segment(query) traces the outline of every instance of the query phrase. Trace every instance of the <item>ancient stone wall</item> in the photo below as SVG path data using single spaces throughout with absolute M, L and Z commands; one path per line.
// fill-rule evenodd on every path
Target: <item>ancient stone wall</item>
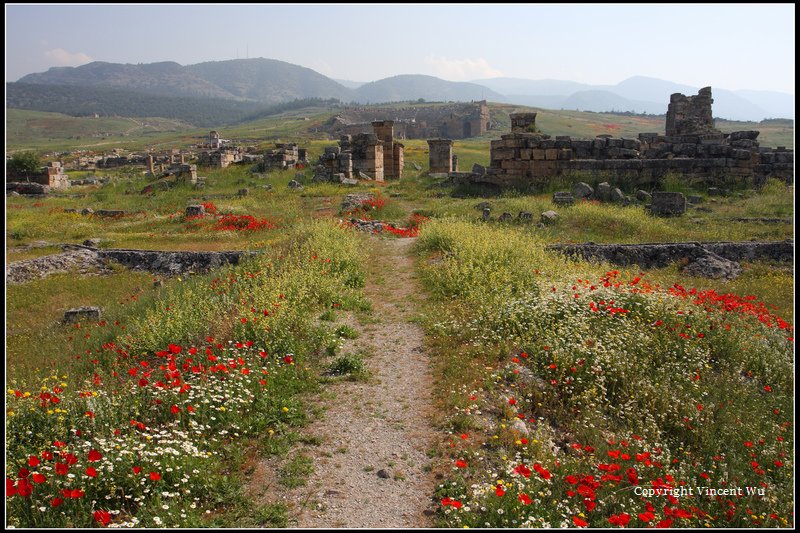
M 714 128 L 712 109 L 713 100 L 710 87 L 701 88 L 696 96 L 686 96 L 680 93 L 675 93 L 671 95 L 666 117 L 666 136 L 673 136 L 707 134 L 715 134 L 721 138 L 723 134 Z
M 57 161 L 52 161 L 38 172 L 25 174 L 15 174 L 6 170 L 6 179 L 7 183 L 12 182 L 33 183 L 48 187 L 51 189 L 60 189 L 70 187 L 70 182 L 67 174 L 63 174 L 63 168 L 61 162 Z
M 512 132 L 491 143 L 491 165 L 485 174 L 473 176 L 473 181 L 496 184 L 500 186 L 528 184 L 534 187 L 546 185 L 552 177 L 573 172 L 594 175 L 598 178 L 620 180 L 640 187 L 655 187 L 668 172 L 699 179 L 709 185 L 737 183 L 756 187 L 772 176 L 793 183 L 793 151 L 760 147 L 756 140 L 759 131 L 745 131 L 723 134 L 714 129 L 710 118 L 711 93 L 708 87 L 693 98 L 673 94 L 670 105 L 671 113 L 666 136 L 653 133 L 640 134 L 638 139 L 615 138 L 605 135 L 590 139 L 573 139 L 568 136 L 559 136 L 553 139 L 548 135 L 535 133 L 535 113 L 512 114 Z
M 792 262 L 794 257 L 794 245 L 792 240 L 780 241 L 715 242 L 701 243 L 694 242 L 676 243 L 630 244 L 557 244 L 549 246 L 550 249 L 569 255 L 577 256 L 585 260 L 603 261 L 623 266 L 637 265 L 643 268 L 660 268 L 685 258 L 693 257 L 700 251 L 706 250 L 730 261 L 747 261 L 762 260 L 782 262 Z
M 394 139 L 416 139 L 442 137 L 457 139 L 472 137 L 486 133 L 491 125 L 489 107 L 485 101 L 470 103 L 398 107 L 381 107 L 363 106 L 347 108 L 328 122 L 323 128 L 332 135 L 338 136 L 372 132 L 373 123 L 377 117 L 392 117 L 394 124 Z

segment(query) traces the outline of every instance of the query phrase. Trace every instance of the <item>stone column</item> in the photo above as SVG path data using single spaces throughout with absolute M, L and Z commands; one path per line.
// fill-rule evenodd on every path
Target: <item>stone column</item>
M 453 141 L 450 139 L 428 139 L 429 151 L 429 172 L 434 173 L 450 173 L 452 170 L 453 155 L 452 150 Z
M 394 122 L 389 119 L 384 121 L 376 121 L 372 122 L 373 130 L 378 139 L 382 143 L 383 149 L 383 159 L 384 174 L 387 179 L 399 178 L 394 173 L 395 167 L 393 161 L 394 156 L 393 141 L 393 136 Z

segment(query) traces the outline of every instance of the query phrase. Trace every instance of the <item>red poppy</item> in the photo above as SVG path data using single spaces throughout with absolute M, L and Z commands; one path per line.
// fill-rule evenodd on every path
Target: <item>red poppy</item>
M 28 498 L 32 493 L 33 487 L 30 483 L 26 478 L 23 478 L 18 480 L 16 489 L 18 494 L 22 497 Z
M 156 481 L 160 480 L 161 479 L 161 475 L 159 473 L 155 472 L 150 472 L 149 476 L 151 480 Z
M 66 475 L 68 472 L 69 468 L 67 464 L 63 463 L 57 462 L 55 466 L 55 468 L 56 474 L 61 475 Z
M 526 478 L 529 478 L 531 474 L 531 470 L 527 468 L 524 464 L 520 464 L 520 465 L 514 468 L 513 472 L 522 476 Z
M 501 497 L 505 495 L 505 490 L 503 486 L 501 485 L 497 485 L 495 491 L 496 495 L 499 497 Z
M 88 459 L 90 462 L 94 462 L 98 461 L 102 459 L 102 455 L 97 450 L 91 449 L 88 455 Z
M 609 523 L 613 526 L 617 526 L 626 527 L 630 520 L 630 515 L 624 512 L 617 515 L 613 515 L 608 519 Z
M 85 471 L 88 476 L 93 478 L 97 476 L 97 472 L 95 468 L 93 467 L 87 467 L 86 471 Z
M 528 505 L 532 504 L 532 500 L 527 494 L 523 493 L 521 493 L 518 497 L 519 501 L 524 505 Z
M 172 404 L 171 409 L 172 414 L 176 414 L 180 413 L 180 409 L 177 405 L 173 405 Z
M 6 497 L 8 498 L 12 497 L 17 494 L 17 488 L 16 488 L 14 480 L 8 477 L 6 479 Z
M 53 507 L 57 507 L 59 506 L 63 503 L 63 499 L 59 497 L 55 497 L 50 501 L 50 505 Z
M 142 469 L 142 467 L 140 466 L 134 466 L 132 469 L 134 474 L 138 474 L 141 473 Z
M 574 525 L 578 527 L 586 527 L 588 524 L 588 522 L 584 520 L 577 516 L 573 516 L 572 520 L 573 520 Z
M 38 457 L 36 456 L 31 455 L 28 460 L 28 465 L 31 467 L 35 467 L 39 465 L 40 461 Z
M 96 510 L 93 514 L 95 521 L 104 526 L 108 525 L 111 519 L 111 516 L 109 512 L 104 510 Z
M 46 477 L 43 475 L 39 473 L 35 473 L 32 477 L 34 482 L 38 484 L 44 483 L 46 481 Z
M 466 468 L 468 463 L 461 459 L 457 459 L 455 463 L 456 467 L 461 468 Z

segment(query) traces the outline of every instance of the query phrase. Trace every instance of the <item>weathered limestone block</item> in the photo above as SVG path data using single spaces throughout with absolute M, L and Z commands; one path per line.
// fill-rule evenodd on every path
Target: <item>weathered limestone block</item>
M 686 213 L 686 198 L 681 192 L 654 192 L 652 195 L 652 201 L 650 210 L 653 215 L 660 216 L 678 216 Z
M 557 221 L 558 215 L 555 211 L 549 210 L 541 213 L 541 222 L 546 225 L 553 224 Z
M 83 307 L 74 308 L 69 310 L 64 313 L 63 323 L 69 324 L 85 320 L 92 321 L 99 321 L 101 314 L 101 308 L 90 306 L 81 306 Z
M 572 193 L 575 198 L 587 198 L 591 197 L 594 193 L 594 189 L 588 184 L 584 182 L 579 182 L 574 184 L 572 188 Z
M 185 210 L 185 215 L 187 218 L 190 217 L 203 216 L 205 213 L 205 207 L 202 205 L 188 205 Z

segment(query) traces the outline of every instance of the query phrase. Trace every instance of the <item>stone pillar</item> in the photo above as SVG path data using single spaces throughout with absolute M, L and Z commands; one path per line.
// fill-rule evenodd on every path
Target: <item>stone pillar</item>
M 429 151 L 429 172 L 434 173 L 450 173 L 452 170 L 453 155 L 452 150 L 453 141 L 449 139 L 428 139 Z
M 680 93 L 675 93 L 671 95 L 666 117 L 666 136 L 671 136 L 719 133 L 714 127 L 712 112 L 712 106 L 713 100 L 710 86 L 700 89 L 697 95 L 688 97 Z
M 404 145 L 400 143 L 394 143 L 393 150 L 393 160 L 392 158 L 393 166 L 393 175 L 395 179 L 402 179 L 402 177 L 404 166 Z
M 458 156 L 454 154 L 452 156 L 452 172 L 458 172 Z
M 148 153 L 147 158 L 147 165 L 148 171 L 151 175 L 155 175 L 154 164 L 154 160 L 152 155 Z
M 535 122 L 537 113 L 512 113 L 510 115 L 512 128 L 511 129 L 512 133 L 532 133 L 536 132 Z
M 400 177 L 394 174 L 395 166 L 393 162 L 394 155 L 393 142 L 393 136 L 394 122 L 389 119 L 384 121 L 373 121 L 372 125 L 374 133 L 382 144 L 384 161 L 383 162 L 385 176 L 388 180 Z

